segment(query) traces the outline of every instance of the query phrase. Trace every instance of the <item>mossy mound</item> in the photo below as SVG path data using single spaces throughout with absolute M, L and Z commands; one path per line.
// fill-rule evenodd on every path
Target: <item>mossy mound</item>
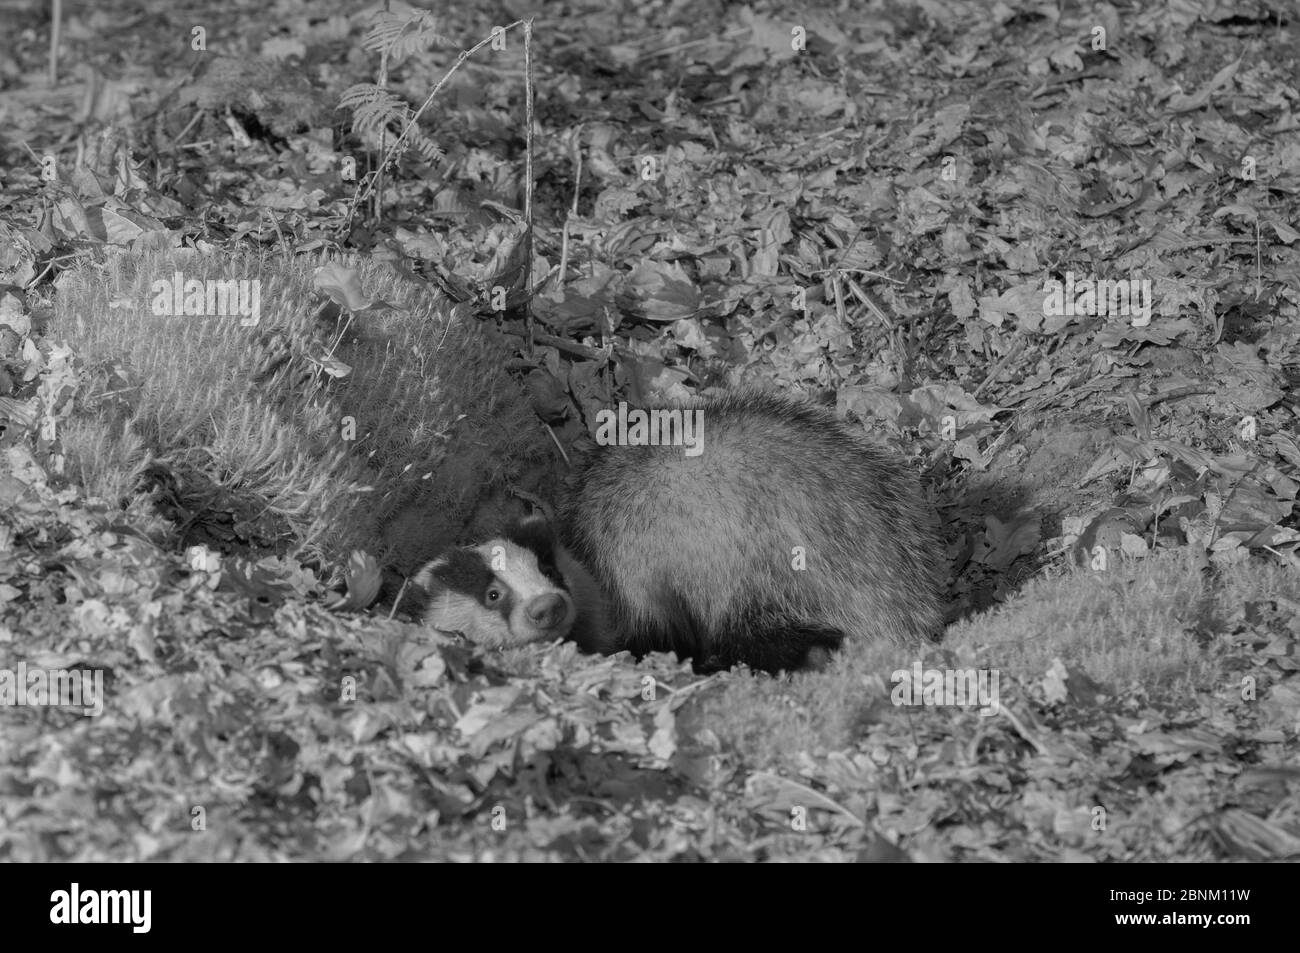
M 85 362 L 89 385 L 61 436 L 71 475 L 95 495 L 124 502 L 149 488 L 156 500 L 166 497 L 188 529 L 206 525 L 217 543 L 265 545 L 331 561 L 362 548 L 404 574 L 461 533 L 479 505 L 549 455 L 549 444 L 520 387 L 503 370 L 509 354 L 487 329 L 422 286 L 381 264 L 276 259 L 257 255 L 169 251 L 124 255 L 101 266 L 83 266 L 60 276 L 53 329 Z M 212 293 L 217 289 L 255 291 L 261 317 L 254 323 Z M 352 288 L 344 297 L 356 310 L 338 307 L 318 288 Z

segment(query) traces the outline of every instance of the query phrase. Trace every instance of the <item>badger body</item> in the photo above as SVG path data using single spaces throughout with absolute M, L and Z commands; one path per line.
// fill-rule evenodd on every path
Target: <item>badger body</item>
M 591 578 L 558 543 L 548 522 L 536 516 L 514 523 L 502 533 L 476 545 L 449 549 L 423 567 L 413 580 L 428 595 L 423 621 L 440 632 L 459 633 L 479 644 L 498 648 L 572 636 L 581 642 L 591 641 L 590 627 L 601 626 L 601 596 Z
M 936 635 L 941 631 L 944 563 L 935 512 L 924 503 L 917 479 L 894 454 L 874 445 L 825 410 L 777 395 L 741 392 L 689 406 L 702 424 L 699 449 L 687 453 L 682 446 L 610 446 L 597 449 L 581 471 L 561 509 L 563 542 L 599 585 L 609 620 L 573 636 L 586 649 L 599 652 L 673 650 L 704 672 L 743 663 L 768 671 L 795 669 L 819 663 L 845 639 L 906 640 Z

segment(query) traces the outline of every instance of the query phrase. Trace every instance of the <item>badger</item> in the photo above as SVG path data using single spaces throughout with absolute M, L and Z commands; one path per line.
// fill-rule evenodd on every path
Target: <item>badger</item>
M 582 467 L 561 508 L 561 539 L 603 593 L 602 620 L 573 636 L 584 649 L 605 653 L 667 651 L 691 658 L 699 672 L 728 668 L 738 663 L 770 672 L 820 666 L 845 639 L 906 641 L 935 636 L 942 632 L 946 568 L 936 514 L 924 501 L 917 477 L 896 457 L 821 408 L 777 394 L 741 391 L 681 408 L 681 444 L 619 445 L 600 447 Z M 629 438 L 652 436 L 649 429 L 619 431 Z
M 458 633 L 481 645 L 498 648 L 571 637 L 582 644 L 596 638 L 588 629 L 604 625 L 600 607 L 603 601 L 591 578 L 558 542 L 548 521 L 540 517 L 531 517 L 515 522 L 501 533 L 477 545 L 450 548 L 420 570 L 413 580 L 427 595 L 424 623 L 441 632 Z
M 630 442 L 599 448 L 580 468 L 560 507 L 559 537 L 544 518 L 532 517 L 480 545 L 450 550 L 424 568 L 416 579 L 429 594 L 425 623 L 495 647 L 568 637 L 589 653 L 673 651 L 703 673 L 742 664 L 772 673 L 821 666 L 845 639 L 906 641 L 936 635 L 942 630 L 943 549 L 935 513 L 923 500 L 918 480 L 895 455 L 875 445 L 825 410 L 787 397 L 742 391 L 674 410 L 694 425 L 679 432 L 684 442 L 634 445 Z

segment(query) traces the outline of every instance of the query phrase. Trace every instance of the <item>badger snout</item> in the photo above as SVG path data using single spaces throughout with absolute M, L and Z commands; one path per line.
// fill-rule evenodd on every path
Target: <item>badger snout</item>
M 572 603 L 559 591 L 536 596 L 525 606 L 525 614 L 529 623 L 538 630 L 555 630 L 563 627 L 567 632 L 567 624 L 571 622 Z M 556 631 L 556 635 L 562 634 Z

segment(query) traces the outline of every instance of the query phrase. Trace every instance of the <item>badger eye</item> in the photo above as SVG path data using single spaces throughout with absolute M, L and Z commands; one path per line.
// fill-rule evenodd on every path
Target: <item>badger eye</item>
M 505 595 L 501 587 L 493 586 L 488 589 L 486 596 L 488 604 L 497 602 Z

